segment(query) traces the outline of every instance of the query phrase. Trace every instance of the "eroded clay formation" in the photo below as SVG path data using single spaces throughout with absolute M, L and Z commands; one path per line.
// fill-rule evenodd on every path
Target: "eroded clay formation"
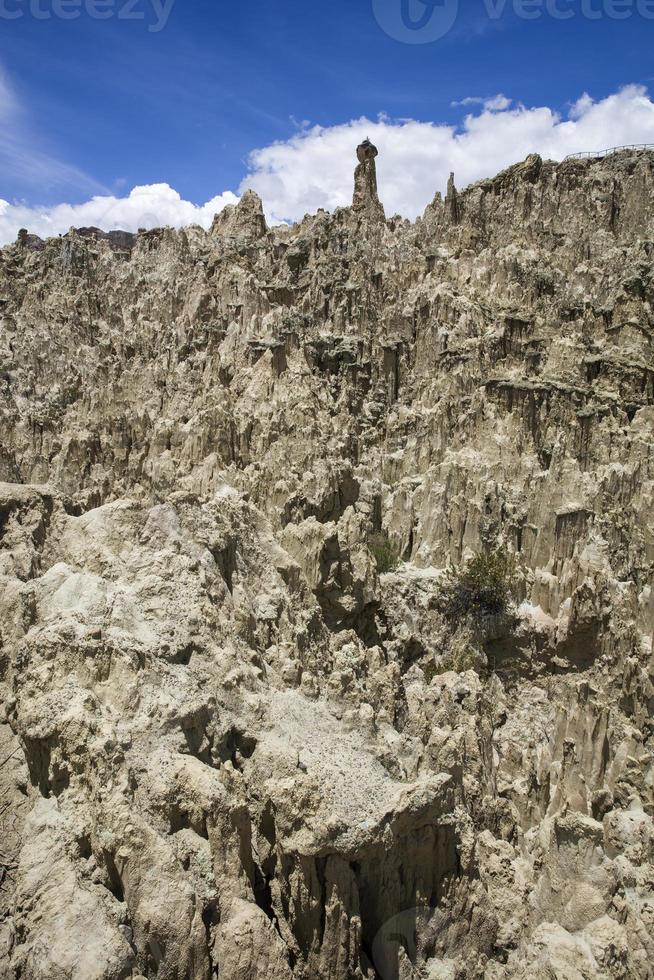
M 253 192 L 217 216 L 213 227 L 124 234 L 82 229 L 45 242 L 26 233 L 0 252 L 0 653 L 3 723 L 0 729 L 0 975 L 17 980 L 293 980 L 429 980 L 651 977 L 654 963 L 654 743 L 652 738 L 654 593 L 654 154 L 643 152 L 558 164 L 533 157 L 490 180 L 434 200 L 420 220 L 386 219 L 376 191 L 374 147 L 359 150 L 354 206 L 271 230 Z M 519 571 L 518 624 L 482 632 L 446 621 L 438 598 L 443 570 L 492 545 L 515 553 Z M 371 544 L 381 536 L 400 561 L 380 575 Z

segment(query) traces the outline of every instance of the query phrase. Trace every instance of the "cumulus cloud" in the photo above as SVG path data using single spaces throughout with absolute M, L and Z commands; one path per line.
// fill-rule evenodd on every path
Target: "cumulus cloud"
M 117 230 L 136 231 L 140 228 L 151 228 L 166 225 L 179 227 L 197 223 L 208 229 L 215 214 L 229 204 L 237 203 L 239 198 L 229 190 L 200 206 L 182 199 L 177 191 L 164 183 L 136 187 L 125 197 L 99 195 L 84 203 L 76 205 L 61 204 L 48 208 L 35 208 L 20 204 L 14 205 L 0 200 L 0 241 L 7 242 L 15 239 L 18 229 L 25 227 L 32 233 L 47 237 L 67 232 L 70 227 L 96 226 L 106 231 Z
M 478 109 L 465 115 L 459 126 L 422 121 L 362 118 L 330 127 L 304 126 L 291 138 L 254 151 L 249 157 L 247 174 L 239 189 L 253 188 L 261 195 L 269 219 L 276 222 L 297 220 L 321 207 L 330 210 L 351 202 L 355 146 L 368 135 L 380 149 L 378 164 L 380 193 L 388 214 L 398 213 L 411 218 L 422 212 L 437 190 L 444 191 L 449 173 L 454 170 L 458 187 L 493 174 L 535 152 L 554 160 L 582 150 L 596 151 L 619 144 L 654 143 L 654 104 L 643 86 L 630 85 L 600 101 L 582 93 L 563 116 L 549 107 L 526 107 L 500 95 L 478 101 L 471 97 L 463 102 Z M 20 226 L 44 236 L 66 232 L 70 226 L 96 225 L 106 230 L 198 223 L 208 228 L 214 213 L 238 199 L 230 190 L 199 206 L 185 200 L 166 183 L 134 188 L 126 197 L 99 195 L 82 204 L 40 208 L 0 201 L 0 242 L 13 241 Z
M 491 175 L 536 151 L 547 158 L 560 159 L 572 153 L 630 143 L 654 143 L 654 104 L 643 86 L 631 85 L 597 102 L 585 94 L 572 105 L 564 117 L 549 107 L 514 105 L 503 96 L 483 100 L 480 111 L 467 114 L 459 126 L 409 120 L 394 121 L 382 116 L 376 120 L 358 119 L 342 125 L 305 129 L 290 139 L 255 151 L 250 157 L 250 172 L 241 186 L 253 188 L 262 196 L 268 215 L 277 220 L 295 220 L 318 207 L 330 209 L 350 202 L 355 145 L 368 135 L 379 148 L 378 169 L 380 193 L 388 214 L 398 213 L 411 218 L 422 212 L 437 190 L 444 191 L 450 171 L 455 171 L 458 187 Z

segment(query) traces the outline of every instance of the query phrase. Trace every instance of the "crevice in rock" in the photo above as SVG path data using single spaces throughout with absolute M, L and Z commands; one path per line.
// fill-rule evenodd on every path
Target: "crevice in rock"
M 199 817 L 190 813 L 183 807 L 179 804 L 175 804 L 170 808 L 169 815 L 170 834 L 175 834 L 185 830 L 191 830 L 199 837 L 205 840 L 209 840 L 209 836 L 206 815 L 202 813 Z
M 233 577 L 237 569 L 237 544 L 236 540 L 230 540 L 224 547 L 212 549 L 212 554 L 222 577 L 230 593 L 233 593 Z
M 115 863 L 113 855 L 105 851 L 104 856 L 104 861 L 107 879 L 107 885 L 108 889 L 117 901 L 121 904 L 125 902 L 125 896 L 123 884 L 120 874 Z
M 237 726 L 231 726 L 222 735 L 218 744 L 215 748 L 217 756 L 221 763 L 231 762 L 235 769 L 241 772 L 243 761 L 251 758 L 255 751 L 258 743 L 256 738 L 248 734 Z

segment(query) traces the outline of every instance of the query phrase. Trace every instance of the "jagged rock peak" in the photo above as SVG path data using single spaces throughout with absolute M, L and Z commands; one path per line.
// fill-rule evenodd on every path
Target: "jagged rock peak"
M 384 220 L 384 210 L 378 196 L 376 168 L 376 158 L 378 154 L 378 150 L 367 137 L 357 148 L 357 154 L 358 164 L 355 170 L 354 181 L 353 210 L 361 212 L 367 216 Z
M 268 230 L 261 199 L 255 191 L 247 190 L 243 195 L 237 205 L 229 205 L 215 216 L 211 230 L 211 236 L 232 236 L 246 238 L 262 238 Z

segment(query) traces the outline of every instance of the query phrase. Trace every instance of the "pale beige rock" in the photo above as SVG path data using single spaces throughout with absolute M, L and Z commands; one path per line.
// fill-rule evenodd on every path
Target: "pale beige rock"
M 218 215 L 210 231 L 161 229 L 132 236 L 83 228 L 44 243 L 27 234 L 0 254 L 0 975 L 11 980 L 210 980 L 428 980 L 649 979 L 654 961 L 654 574 L 654 274 L 654 155 L 646 151 L 558 164 L 533 157 L 488 181 L 437 196 L 419 221 L 385 220 L 377 190 L 374 148 L 361 148 L 353 208 L 309 216 L 293 227 L 269 228 L 255 193 Z M 519 572 L 515 619 L 448 625 L 439 599 L 446 567 L 496 543 L 514 552 Z M 380 542 L 389 544 L 379 575 Z

